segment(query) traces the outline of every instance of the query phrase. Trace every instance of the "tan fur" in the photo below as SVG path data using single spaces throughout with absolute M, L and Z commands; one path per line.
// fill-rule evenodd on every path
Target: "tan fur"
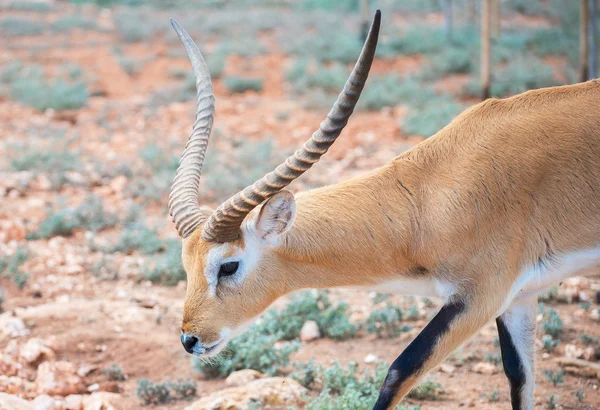
M 196 334 L 207 344 L 216 339 L 222 326 L 233 328 L 259 314 L 281 295 L 303 288 L 361 285 L 368 286 L 401 277 L 433 277 L 456 286 L 456 296 L 466 301 L 468 308 L 465 316 L 453 324 L 419 374 L 423 373 L 442 360 L 497 313 L 517 276 L 524 268 L 554 255 L 597 246 L 600 232 L 600 106 L 600 81 L 531 91 L 507 99 L 491 99 L 468 109 L 438 133 L 381 168 L 349 181 L 296 195 L 297 214 L 295 222 L 278 247 L 264 250 L 258 267 L 237 290 L 224 289 L 218 298 L 207 296 L 203 257 L 216 244 L 204 242 L 197 231 L 184 241 L 183 261 L 188 275 L 188 286 L 182 330 Z M 400 400 L 415 381 L 415 376 L 403 385 L 396 399 Z M 254 211 L 246 222 L 251 224 L 258 214 Z M 233 246 L 245 246 L 241 241 Z

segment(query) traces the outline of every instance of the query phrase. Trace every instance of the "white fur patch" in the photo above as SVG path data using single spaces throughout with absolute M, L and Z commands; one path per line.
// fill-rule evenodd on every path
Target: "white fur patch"
M 213 297 L 216 293 L 216 287 L 218 283 L 218 274 L 220 266 L 224 263 L 238 261 L 239 265 L 238 269 L 235 274 L 225 279 L 228 285 L 237 285 L 241 284 L 247 275 L 254 270 L 258 263 L 260 256 L 260 251 L 258 242 L 252 239 L 252 235 L 245 235 L 245 249 L 237 249 L 230 257 L 224 258 L 225 253 L 229 254 L 231 245 L 227 243 L 222 244 L 211 249 L 208 254 L 206 260 L 206 264 L 204 272 L 205 277 L 209 286 L 209 292 Z
M 511 290 L 511 296 L 509 300 L 515 298 L 519 299 L 529 297 L 543 291 L 549 287 L 557 284 L 562 280 L 575 275 L 581 271 L 600 264 L 600 248 L 594 248 L 560 255 L 555 255 L 553 259 L 544 264 L 540 264 L 524 269 Z

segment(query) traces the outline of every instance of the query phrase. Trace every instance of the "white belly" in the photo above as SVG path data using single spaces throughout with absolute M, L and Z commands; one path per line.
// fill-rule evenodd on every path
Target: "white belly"
M 538 265 L 525 269 L 521 274 L 512 289 L 512 294 L 513 298 L 518 298 L 527 297 L 540 292 L 554 285 L 567 278 L 575 275 L 585 270 L 596 266 L 600 267 L 600 247 L 556 256 L 553 260 L 543 265 Z

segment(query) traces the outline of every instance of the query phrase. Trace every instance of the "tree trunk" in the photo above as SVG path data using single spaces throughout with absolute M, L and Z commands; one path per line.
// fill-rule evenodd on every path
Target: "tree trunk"
M 443 3 L 445 22 L 445 29 L 446 39 L 448 43 L 451 43 L 453 39 L 452 37 L 453 29 L 452 2 L 452 0 L 444 0 Z
M 491 34 L 492 38 L 496 39 L 500 33 L 500 24 L 501 24 L 500 20 L 501 16 L 500 5 L 500 0 L 492 0 L 491 9 Z
M 596 0 L 588 0 L 589 9 L 589 13 L 588 42 L 589 49 L 588 54 L 588 79 L 593 79 L 597 78 L 597 60 L 596 31 L 596 11 L 597 7 Z
M 580 12 L 580 62 L 579 60 L 580 68 L 580 78 L 579 78 L 581 82 L 587 81 L 589 77 L 588 64 L 589 49 L 588 34 L 589 19 L 588 6 L 588 0 L 580 0 L 581 7 Z
M 483 5 L 481 13 L 481 77 L 482 99 L 484 100 L 490 97 L 490 89 L 491 69 L 490 62 L 491 58 L 490 35 L 490 17 L 491 2 L 494 0 L 483 0 Z

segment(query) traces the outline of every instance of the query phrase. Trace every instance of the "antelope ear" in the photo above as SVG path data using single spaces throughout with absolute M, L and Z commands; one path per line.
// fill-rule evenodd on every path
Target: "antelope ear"
M 284 190 L 271 197 L 263 205 L 255 221 L 255 231 L 258 239 L 265 242 L 270 245 L 275 245 L 280 235 L 287 231 L 292 225 L 296 215 L 296 205 L 294 195 L 288 191 Z

